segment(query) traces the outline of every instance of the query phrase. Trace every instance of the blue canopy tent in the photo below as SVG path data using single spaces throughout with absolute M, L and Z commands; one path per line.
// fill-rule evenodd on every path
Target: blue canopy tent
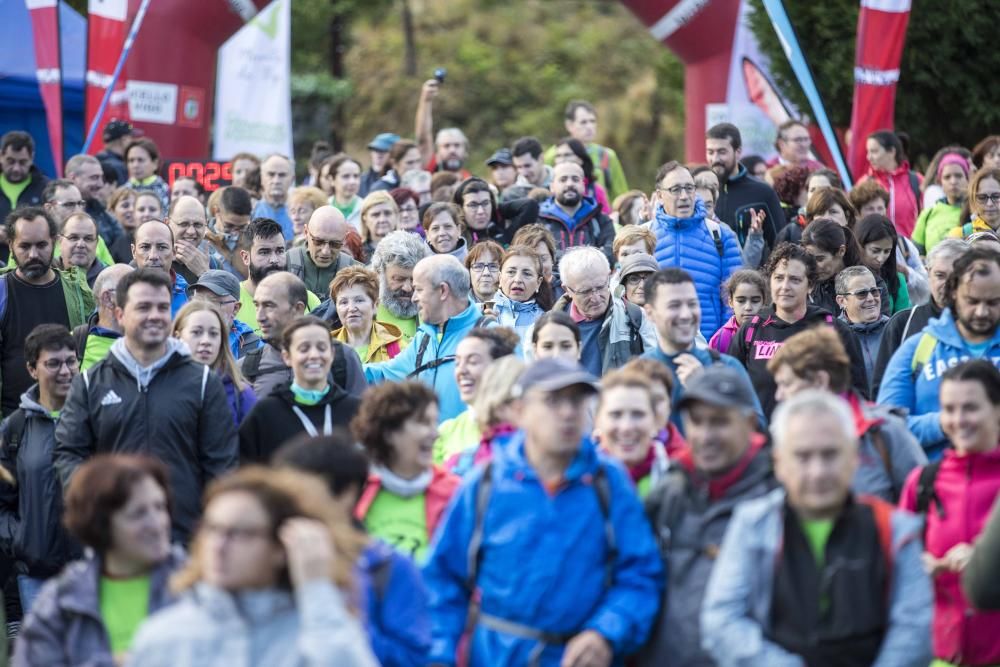
M 23 0 L 4 0 L 0 5 L 0 42 L 3 46 L 4 57 L 0 61 L 0 134 L 13 130 L 29 131 L 36 143 L 35 163 L 46 175 L 53 176 L 55 172 L 45 112 L 36 77 L 36 65 L 30 16 Z M 87 21 L 65 2 L 59 2 L 63 72 L 64 158 L 80 152 L 83 142 L 84 73 L 87 33 Z

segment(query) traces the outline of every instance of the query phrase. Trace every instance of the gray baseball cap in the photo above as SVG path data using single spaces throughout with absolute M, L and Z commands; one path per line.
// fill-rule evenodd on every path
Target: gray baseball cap
M 560 358 L 546 358 L 537 361 L 530 365 L 521 375 L 511 391 L 513 397 L 519 398 L 531 390 L 538 389 L 547 392 L 552 392 L 578 385 L 586 387 L 596 393 L 600 390 L 597 378 L 579 364 L 572 361 Z
M 682 409 L 694 402 L 699 402 L 718 407 L 730 407 L 753 412 L 756 408 L 755 394 L 749 379 L 734 369 L 718 362 L 692 375 L 684 389 L 684 393 L 678 403 L 677 408 Z
M 234 275 L 227 271 L 221 270 L 209 270 L 200 276 L 197 282 L 188 286 L 187 291 L 188 296 L 191 296 L 197 288 L 206 288 L 218 296 L 230 296 L 236 300 L 240 300 L 240 284 L 238 279 Z

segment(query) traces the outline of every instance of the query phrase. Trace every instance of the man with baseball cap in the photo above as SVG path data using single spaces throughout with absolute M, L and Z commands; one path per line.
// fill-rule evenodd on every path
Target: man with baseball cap
M 143 132 L 133 127 L 130 122 L 118 119 L 113 119 L 105 125 L 102 136 L 104 149 L 95 156 L 103 164 L 109 165 L 113 169 L 116 176 L 117 185 L 123 185 L 128 179 L 127 170 L 124 158 L 125 149 L 132 138 L 142 136 Z
M 250 326 L 236 318 L 241 306 L 239 280 L 228 271 L 213 269 L 207 271 L 200 276 L 197 282 L 187 287 L 187 293 L 190 299 L 208 301 L 218 306 L 225 317 L 229 328 L 229 342 L 234 358 L 239 359 L 248 351 L 262 346 L 263 342 Z
M 490 169 L 492 182 L 501 194 L 508 188 L 514 185 L 517 179 L 517 171 L 513 163 L 513 158 L 510 149 L 504 147 L 495 151 L 486 161 L 486 165 Z
M 400 139 L 399 135 L 392 133 L 379 133 L 368 145 L 370 160 L 370 168 L 362 174 L 358 195 L 363 198 L 370 192 L 372 187 L 380 178 L 391 148 Z
M 638 663 L 643 666 L 709 666 L 714 664 L 700 647 L 699 612 L 703 596 L 716 556 L 735 506 L 744 500 L 759 497 L 776 487 L 764 436 L 755 432 L 757 402 L 750 385 L 738 371 L 723 365 L 712 365 L 693 375 L 679 404 L 688 447 L 674 462 L 666 478 L 650 491 L 646 499 L 646 511 L 660 546 L 669 579 L 658 624 Z
M 467 624 L 472 629 L 467 647 L 468 665 L 586 665 L 604 667 L 619 663 L 643 644 L 657 614 L 662 586 L 662 566 L 650 528 L 624 469 L 602 456 L 587 432 L 591 403 L 598 391 L 596 378 L 575 362 L 549 357 L 529 366 L 513 386 L 513 411 L 521 429 L 494 446 L 493 461 L 473 472 L 452 500 L 449 511 L 434 540 L 424 576 L 431 594 L 432 642 L 429 664 L 456 665 L 456 650 Z

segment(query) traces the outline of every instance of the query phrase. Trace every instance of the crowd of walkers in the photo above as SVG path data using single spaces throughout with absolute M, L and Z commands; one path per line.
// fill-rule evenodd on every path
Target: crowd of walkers
M 0 575 L 12 665 L 382 666 L 989 666 L 1000 660 L 1000 406 L 1000 136 L 937 151 L 924 174 L 912 170 L 904 135 L 882 130 L 866 138 L 869 173 L 851 189 L 814 158 L 806 125 L 791 120 L 778 128 L 773 161 L 743 155 L 740 129 L 724 122 L 706 131 L 704 163 L 663 162 L 651 193 L 630 189 L 616 151 L 598 143 L 597 109 L 583 100 L 566 106 L 564 139 L 517 138 L 476 168 L 460 128 L 434 129 L 435 80 L 421 88 L 413 140 L 386 131 L 369 142 L 367 160 L 316 144 L 301 179 L 287 155 L 234 155 L 232 184 L 207 194 L 193 179 L 162 180 L 161 147 L 120 119 L 104 127 L 102 153 L 69 158 L 62 179 L 49 179 L 34 165 L 35 141 L 19 130 L 0 137 L 0 213 L 4 218 L 0 316 Z

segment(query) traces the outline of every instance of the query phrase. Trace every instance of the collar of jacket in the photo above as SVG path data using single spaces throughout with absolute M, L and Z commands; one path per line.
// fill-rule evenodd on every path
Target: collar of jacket
M 580 206 L 572 216 L 566 213 L 558 204 L 553 196 L 541 203 L 539 211 L 539 216 L 559 221 L 571 230 L 584 223 L 601 211 L 596 199 L 582 195 Z
M 968 344 L 959 332 L 957 324 L 950 310 L 946 308 L 941 313 L 939 317 L 930 320 L 925 328 L 926 332 L 936 337 L 939 341 L 957 349 L 964 350 L 968 349 Z M 1000 347 L 1000 327 L 998 327 L 990 341 L 987 350 L 993 350 Z
M 417 329 L 436 337 L 439 333 L 445 336 L 452 332 L 465 332 L 466 329 L 471 327 L 482 315 L 481 311 L 478 305 L 469 297 L 466 309 L 449 319 L 443 324 L 439 326 L 434 324 L 426 323 L 421 323 Z
M 888 315 L 881 314 L 878 320 L 871 322 L 854 322 L 850 320 L 845 311 L 838 319 L 847 324 L 852 331 L 863 334 L 878 330 L 884 327 L 890 319 Z
M 657 205 L 655 211 L 655 224 L 665 230 L 685 230 L 697 227 L 703 224 L 706 216 L 706 209 L 704 203 L 701 198 L 696 196 L 694 210 L 691 216 L 686 218 L 680 218 L 667 214 L 661 205 Z
M 525 431 L 517 431 L 501 446 L 494 446 L 494 459 L 504 461 L 504 477 L 519 480 L 531 479 L 535 481 L 539 479 L 537 472 L 528 460 L 525 451 Z M 563 483 L 570 483 L 581 481 L 588 482 L 591 476 L 596 472 L 599 461 L 598 449 L 596 444 L 589 435 L 585 435 L 581 440 L 577 453 L 563 475 Z
M 723 498 L 728 491 L 747 476 L 747 472 L 751 465 L 760 455 L 767 457 L 767 453 L 761 454 L 767 440 L 764 435 L 757 433 L 752 433 L 748 449 L 738 462 L 729 470 L 721 475 L 711 478 L 705 477 L 696 469 L 690 447 L 681 452 L 677 459 L 678 463 L 688 472 L 694 484 L 708 489 L 709 498 L 714 501 Z

